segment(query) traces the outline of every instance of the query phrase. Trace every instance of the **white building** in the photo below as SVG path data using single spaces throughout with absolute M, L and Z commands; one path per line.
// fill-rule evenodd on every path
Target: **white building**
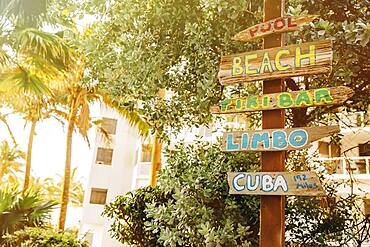
M 117 247 L 123 245 L 109 236 L 110 223 L 107 218 L 101 216 L 105 205 L 112 201 L 119 195 L 123 195 L 136 187 L 148 184 L 150 160 L 150 151 L 143 150 L 147 145 L 141 145 L 142 142 L 137 129 L 131 126 L 128 121 L 120 117 L 118 113 L 105 107 L 101 109 L 101 117 L 103 117 L 102 127 L 110 134 L 110 141 L 101 134 L 97 134 L 96 139 L 93 158 L 90 171 L 88 185 L 85 192 L 83 207 L 83 213 L 79 235 L 88 241 L 92 247 Z
M 110 142 L 101 134 L 96 134 L 96 139 L 88 184 L 85 193 L 79 234 L 80 238 L 86 239 L 92 247 L 118 247 L 124 245 L 111 238 L 109 232 L 111 222 L 105 217 L 101 216 L 105 205 L 112 201 L 117 197 L 137 188 L 149 185 L 149 179 L 151 155 L 151 146 L 148 139 L 144 140 L 140 137 L 136 128 L 131 126 L 128 121 L 121 117 L 118 113 L 111 109 L 103 107 L 100 114 L 103 119 L 102 126 L 110 135 Z M 202 127 L 185 130 L 178 136 L 178 140 L 182 140 L 189 143 L 195 140 L 197 136 L 203 136 L 206 141 L 215 140 L 209 128 Z

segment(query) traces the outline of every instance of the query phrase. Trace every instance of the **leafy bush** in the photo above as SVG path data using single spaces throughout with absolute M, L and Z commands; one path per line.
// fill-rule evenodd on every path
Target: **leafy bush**
M 192 145 L 178 145 L 174 151 L 167 150 L 167 167 L 160 172 L 158 180 L 160 185 L 155 188 L 143 188 L 119 197 L 112 203 L 105 208 L 104 214 L 114 220 L 111 229 L 112 236 L 121 242 L 140 246 L 258 246 L 259 236 L 259 196 L 239 196 L 229 195 L 227 184 L 227 171 L 258 171 L 259 159 L 257 153 L 222 153 L 219 144 L 197 144 Z M 369 222 L 359 215 L 359 211 L 356 207 L 356 197 L 351 196 L 347 198 L 335 197 L 335 190 L 337 184 L 325 183 L 325 189 L 328 197 L 287 197 L 286 216 L 286 246 L 327 246 L 329 240 L 343 246 L 351 242 L 362 242 L 367 238 L 366 231 L 369 226 Z M 305 152 L 291 152 L 287 167 L 292 170 L 309 170 Z M 357 232 L 361 228 L 364 234 Z
M 66 232 L 64 233 L 58 233 L 51 229 L 33 228 L 26 228 L 23 230 L 17 231 L 10 235 L 4 236 L 5 242 L 5 246 L 10 247 L 51 247 L 49 246 L 58 247 L 87 247 L 89 246 L 87 242 L 78 240 L 74 234 Z
M 11 234 L 16 231 L 23 229 L 28 226 L 40 226 L 45 224 L 50 217 L 50 213 L 53 209 L 56 203 L 52 201 L 46 201 L 36 192 L 29 191 L 25 192 L 20 191 L 13 187 L 9 187 L 0 189 L 0 243 L 1 243 L 3 235 L 7 233 Z

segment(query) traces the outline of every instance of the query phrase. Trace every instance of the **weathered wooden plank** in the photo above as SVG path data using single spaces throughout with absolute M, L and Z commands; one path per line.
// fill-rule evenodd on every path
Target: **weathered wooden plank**
M 270 20 L 266 22 L 260 23 L 244 30 L 240 32 L 233 37 L 233 40 L 240 41 L 249 41 L 257 38 L 261 38 L 265 36 L 270 34 L 277 33 L 287 32 L 299 30 L 302 26 L 309 23 L 318 18 L 318 16 L 314 15 L 310 15 L 306 16 L 293 16 L 281 17 Z
M 319 180 L 315 172 L 259 172 L 255 173 L 235 172 L 228 173 L 229 194 L 250 195 L 286 195 L 309 196 L 324 196 L 325 193 Z
M 228 85 L 268 79 L 269 80 L 280 78 L 290 77 L 303 75 L 327 73 L 331 71 L 332 57 L 332 42 L 329 40 L 324 40 L 322 41 L 305 43 L 301 44 L 255 51 L 245 53 L 222 56 L 218 76 L 221 84 Z
M 339 132 L 340 130 L 339 126 L 322 126 L 320 127 L 305 127 L 299 128 L 277 129 L 266 129 L 254 131 L 245 131 L 225 132 L 223 136 L 223 151 L 227 152 L 248 151 L 272 151 L 295 150 L 301 149 L 309 147 L 311 142 L 312 142 Z
M 257 111 L 290 108 L 302 108 L 314 106 L 331 105 L 341 104 L 349 98 L 355 93 L 351 88 L 343 86 L 336 87 L 324 88 L 300 91 L 285 92 L 255 96 L 252 96 L 244 98 L 240 98 L 226 99 L 220 102 L 219 106 L 215 106 L 211 107 L 211 112 L 214 114 L 220 114 L 237 113 Z

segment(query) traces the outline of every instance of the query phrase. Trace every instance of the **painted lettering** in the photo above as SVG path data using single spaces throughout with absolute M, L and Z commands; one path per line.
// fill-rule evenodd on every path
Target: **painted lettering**
M 246 180 L 246 188 L 250 191 L 255 191 L 258 187 L 260 183 L 260 176 L 258 175 L 256 175 L 254 180 L 255 180 L 253 185 L 253 178 L 252 176 L 248 174 Z
M 262 182 L 261 180 L 262 185 L 262 189 L 264 192 L 268 192 L 273 190 L 274 188 L 273 179 L 271 175 L 262 175 Z
M 250 65 L 250 60 L 255 59 L 257 59 L 257 54 L 249 54 L 251 55 L 246 55 L 245 58 L 245 73 L 248 74 L 258 74 L 258 71 L 255 69 L 251 69 L 249 63 Z
M 292 96 L 289 92 L 283 92 L 285 93 L 281 93 L 278 97 L 278 101 L 277 102 L 279 107 L 282 108 L 288 108 L 292 106 L 293 105 L 293 101 Z
M 283 176 L 282 175 L 278 175 L 275 180 L 274 187 L 274 189 L 272 190 L 277 191 L 280 186 L 282 190 L 286 192 L 288 191 L 288 186 L 287 182 Z
M 333 102 L 333 98 L 330 94 L 330 90 L 324 88 L 322 89 L 317 89 L 314 91 L 315 103 L 320 105 L 323 104 L 329 103 Z
M 247 109 L 257 109 L 259 108 L 258 99 L 255 95 L 254 97 L 250 97 L 247 99 L 246 106 Z
M 235 76 L 242 75 L 243 73 L 243 69 L 241 65 L 242 59 L 239 57 L 234 57 L 232 61 L 232 75 Z
M 295 104 L 297 106 L 301 106 L 299 107 L 306 106 L 311 106 L 313 103 L 313 101 L 309 91 L 301 91 L 297 96 Z
M 287 138 L 285 131 L 281 130 L 276 131 L 272 132 L 272 147 L 276 149 L 283 149 L 287 148 L 288 145 Z
M 266 66 L 268 70 L 267 72 L 273 72 L 272 65 L 271 67 L 271 62 L 269 57 L 269 53 L 267 52 L 265 52 L 263 56 L 262 62 L 261 65 L 259 72 L 261 73 L 265 73 L 266 71 L 265 72 Z
M 245 186 L 244 185 L 240 185 L 238 182 L 245 177 L 245 174 L 241 174 L 243 173 L 237 175 L 233 178 L 232 182 L 233 188 L 237 191 L 241 191 L 245 189 Z
M 281 62 L 281 56 L 285 55 L 289 55 L 290 54 L 289 49 L 283 49 L 278 51 L 275 57 L 275 63 L 276 69 L 280 71 L 284 71 L 290 69 L 291 67 L 290 65 L 286 64 L 287 65 L 282 65 Z
M 231 133 L 228 133 L 227 138 L 227 142 L 226 149 L 229 151 L 235 151 L 239 150 L 239 144 L 236 143 L 236 144 L 233 143 L 234 137 L 235 136 Z
M 269 133 L 267 132 L 259 132 L 261 133 L 255 132 L 252 137 L 251 145 L 251 149 L 258 149 L 263 142 L 263 147 L 264 149 L 268 149 L 270 146 L 269 137 Z
M 315 45 L 310 45 L 309 48 L 309 52 L 306 54 L 302 54 L 301 47 L 297 47 L 296 49 L 295 62 L 295 66 L 298 67 L 302 67 L 302 60 L 304 60 L 308 59 L 309 61 L 309 65 L 314 65 L 315 63 Z M 303 64 L 306 65 L 308 64 Z
M 292 131 L 289 137 L 289 142 L 292 146 L 297 148 L 305 146 L 308 142 L 308 134 L 305 130 L 301 129 L 296 130 Z
M 248 146 L 248 140 L 249 138 L 248 133 L 244 133 L 242 136 L 242 140 L 241 147 L 242 150 L 246 150 Z

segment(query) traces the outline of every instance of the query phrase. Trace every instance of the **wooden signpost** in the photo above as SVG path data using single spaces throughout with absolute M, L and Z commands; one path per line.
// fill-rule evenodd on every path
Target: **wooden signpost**
M 305 75 L 326 73 L 331 71 L 332 57 L 332 42 L 328 40 L 313 42 L 255 51 L 225 56 L 222 56 L 220 66 L 220 70 L 218 74 L 219 80 L 221 84 L 226 85 L 249 82 L 258 80 L 273 79 L 297 76 Z
M 294 150 L 302 149 L 309 147 L 311 142 L 312 142 L 339 132 L 340 130 L 339 126 L 324 126 L 322 127 L 308 127 L 284 129 L 265 129 L 257 131 L 242 131 L 228 132 L 224 133 L 223 142 L 223 151 L 228 152 L 253 151 L 271 151 Z
M 344 86 L 334 87 L 300 91 L 286 92 L 277 93 L 258 96 L 252 96 L 245 98 L 226 99 L 220 102 L 220 106 L 213 106 L 210 111 L 215 114 L 237 113 L 258 111 L 265 110 L 269 110 L 287 108 L 302 108 L 315 106 L 332 105 L 341 104 L 354 94 L 353 90 Z
M 307 127 L 285 129 L 285 109 L 340 104 L 353 95 L 353 91 L 347 87 L 324 88 L 301 91 L 285 92 L 285 86 L 283 78 L 324 73 L 330 72 L 333 58 L 331 40 L 325 40 L 282 47 L 284 42 L 280 33 L 297 30 L 303 25 L 312 21 L 318 16 L 292 17 L 283 17 L 284 8 L 284 0 L 264 0 L 264 22 L 251 27 L 235 35 L 234 40 L 247 41 L 257 38 L 264 37 L 264 49 L 245 53 L 222 56 L 218 75 L 221 85 L 230 85 L 263 80 L 263 95 L 234 99 L 226 99 L 210 110 L 217 114 L 262 111 L 262 130 L 250 131 L 224 132 L 223 151 L 228 152 L 251 151 L 262 151 L 262 172 L 256 173 L 232 172 L 227 175 L 231 194 L 252 195 L 261 195 L 260 218 L 260 247 L 285 247 L 285 195 L 313 196 L 320 196 L 325 194 L 317 175 L 313 172 L 285 172 L 285 150 L 295 150 L 309 147 L 311 142 L 340 132 L 339 126 Z
M 316 173 L 312 172 L 268 172 L 270 173 L 262 172 L 254 173 L 232 172 L 228 174 L 229 194 L 248 195 L 288 195 L 311 196 L 324 196 L 324 191 Z
M 293 16 L 281 17 L 273 19 L 263 23 L 258 24 L 240 32 L 233 37 L 233 40 L 240 41 L 249 41 L 254 39 L 263 37 L 270 34 L 277 33 L 293 31 L 299 30 L 299 28 L 306 24 L 307 24 L 318 18 L 318 16 L 311 15 L 307 16 Z

